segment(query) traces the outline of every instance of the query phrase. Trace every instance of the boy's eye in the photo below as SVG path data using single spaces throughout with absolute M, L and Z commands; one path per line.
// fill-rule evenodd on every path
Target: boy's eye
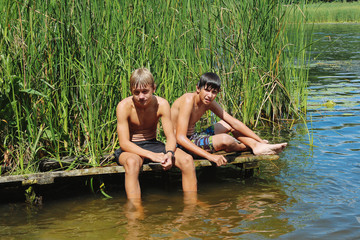
M 149 93 L 149 90 L 134 90 L 133 93 L 135 95 L 139 95 L 140 93 L 145 94 Z
M 213 94 L 218 94 L 219 91 L 214 89 L 205 89 L 206 92 L 211 92 Z

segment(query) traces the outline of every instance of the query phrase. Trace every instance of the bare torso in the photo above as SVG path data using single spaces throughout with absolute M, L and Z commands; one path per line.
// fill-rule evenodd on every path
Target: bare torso
M 156 133 L 158 121 L 160 116 L 158 111 L 159 109 L 159 105 L 157 97 L 154 95 L 152 100 L 146 108 L 142 108 L 136 107 L 132 100 L 132 97 L 127 97 L 129 98 L 124 99 L 125 107 L 128 111 L 128 121 L 129 127 L 130 141 L 139 141 L 150 140 L 156 138 Z
M 199 100 L 195 91 L 192 93 L 187 93 L 183 95 L 174 102 L 171 108 L 171 116 L 174 127 L 176 130 L 180 109 L 181 108 L 186 105 L 191 105 L 193 106 L 191 112 L 189 121 L 188 125 L 187 136 L 192 136 L 190 135 L 194 134 L 196 121 L 197 123 L 203 115 L 209 108 L 209 107 L 202 105 L 204 104 L 199 104 Z

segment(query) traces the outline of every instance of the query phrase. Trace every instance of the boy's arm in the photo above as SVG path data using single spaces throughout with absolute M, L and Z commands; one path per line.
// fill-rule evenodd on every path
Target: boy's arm
M 175 137 L 173 125 L 171 119 L 170 105 L 169 104 L 166 100 L 162 98 L 158 98 L 159 100 L 161 119 L 163 129 L 166 139 L 166 143 L 165 145 L 166 151 L 172 151 L 173 153 L 172 153 L 170 152 L 166 153 L 164 157 L 164 164 L 163 166 L 165 170 L 170 168 L 172 164 L 172 161 L 171 161 L 174 156 L 173 154 L 176 150 L 176 139 Z
M 223 120 L 228 123 L 231 127 L 239 132 L 244 136 L 252 138 L 259 142 L 263 142 L 264 141 L 249 128 L 243 123 L 239 120 L 233 117 L 229 114 L 215 101 L 213 101 L 210 107 L 210 110 Z
M 214 162 L 219 166 L 224 165 L 228 162 L 227 161 L 224 156 L 220 155 L 215 155 L 208 152 L 195 145 L 187 136 L 187 131 L 189 126 L 188 126 L 191 115 L 192 109 L 194 104 L 193 100 L 185 99 L 183 100 L 186 101 L 182 104 L 180 104 L 177 122 L 176 126 L 176 138 L 177 142 L 189 151 L 193 153 L 210 161 Z
M 164 99 L 161 99 L 160 103 L 161 115 L 161 120 L 163 129 L 166 139 L 166 151 L 175 151 L 176 149 L 176 139 L 175 137 L 173 125 L 171 121 L 171 117 L 170 106 L 168 102 Z
M 161 162 L 163 161 L 163 157 L 159 154 L 146 150 L 138 146 L 130 141 L 130 136 L 129 125 L 128 120 L 130 116 L 130 109 L 125 106 L 127 105 L 123 103 L 119 103 L 116 110 L 117 122 L 117 132 L 120 145 L 120 146 L 122 150 L 127 152 L 134 153 L 144 158 L 148 158 L 155 162 Z

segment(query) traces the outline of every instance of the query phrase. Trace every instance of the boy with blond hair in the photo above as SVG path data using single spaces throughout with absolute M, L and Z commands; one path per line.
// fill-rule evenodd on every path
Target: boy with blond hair
M 153 95 L 156 88 L 153 76 L 149 70 L 145 68 L 139 68 L 134 71 L 130 78 L 130 87 L 132 96 L 126 98 L 119 102 L 116 109 L 117 123 L 117 132 L 120 145 L 120 149 L 115 151 L 115 158 L 118 164 L 124 166 L 125 170 L 125 188 L 128 199 L 141 199 L 141 192 L 138 177 L 143 163 L 151 162 L 160 163 L 164 171 L 171 168 L 173 163 L 182 171 L 182 185 L 184 194 L 197 192 L 197 185 L 195 169 L 192 157 L 180 149 L 176 149 L 176 141 L 170 115 L 170 104 L 163 98 Z M 162 125 L 166 139 L 166 145 L 156 140 L 157 125 L 161 118 Z

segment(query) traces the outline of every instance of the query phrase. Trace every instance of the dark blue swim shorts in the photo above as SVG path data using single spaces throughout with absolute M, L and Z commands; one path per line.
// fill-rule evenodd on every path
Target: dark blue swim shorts
M 166 153 L 166 151 L 165 144 L 161 142 L 156 140 L 157 139 L 151 139 L 153 140 L 138 141 L 133 143 L 142 148 L 146 150 L 153 151 L 151 152 L 158 153 Z M 122 152 L 121 147 L 114 152 L 115 161 L 116 161 L 118 165 L 122 165 L 119 162 L 119 157 Z M 151 161 L 150 160 L 145 158 L 143 163 L 147 163 Z

